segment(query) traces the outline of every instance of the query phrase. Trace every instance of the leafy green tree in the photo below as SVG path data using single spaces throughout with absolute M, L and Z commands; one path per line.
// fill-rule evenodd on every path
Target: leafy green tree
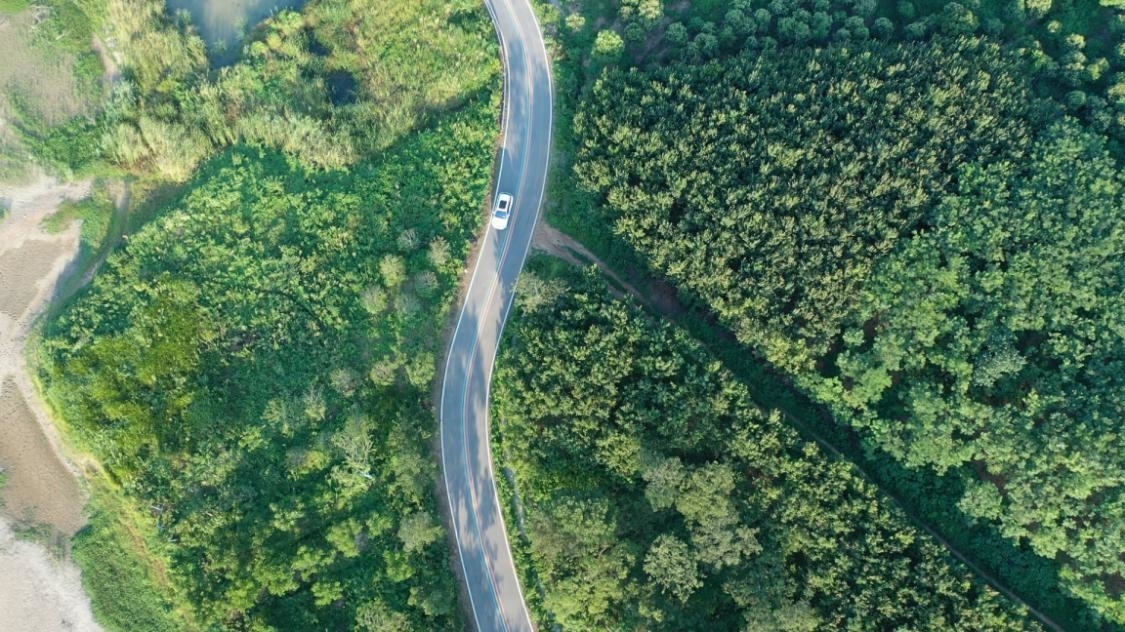
M 624 42 L 619 34 L 611 30 L 602 30 L 597 35 L 595 39 L 593 51 L 596 56 L 607 60 L 611 60 L 617 57 L 623 52 L 624 46 Z
M 569 289 L 533 311 L 520 311 L 509 327 L 510 344 L 503 346 L 496 373 L 493 417 L 520 490 L 534 575 L 544 591 L 539 623 L 579 630 L 614 629 L 679 630 L 704 629 L 923 629 L 1008 630 L 1035 629 L 1016 608 L 1002 601 L 882 498 L 845 463 L 831 461 L 812 444 L 803 443 L 775 414 L 765 414 L 750 403 L 748 390 L 678 329 L 649 321 L 636 307 L 610 298 L 604 286 L 588 275 L 565 273 Z M 534 267 L 533 272 L 560 282 L 559 274 Z
M 1029 15 L 1034 18 L 1043 18 L 1052 8 L 1053 0 L 1024 0 L 1024 5 Z
M 409 632 L 413 629 L 407 616 L 402 613 L 392 610 L 380 600 L 376 600 L 363 605 L 357 611 L 356 627 L 365 632 Z
M 398 537 L 402 544 L 405 551 L 410 552 L 420 551 L 440 540 L 443 534 L 443 530 L 428 512 L 420 511 L 409 515 L 402 520 L 398 533 Z
M 621 601 L 628 598 L 634 589 L 628 579 L 628 569 L 633 564 L 634 553 L 615 537 L 616 522 L 610 515 L 609 505 L 603 500 L 584 500 L 560 497 L 545 512 L 532 518 L 529 529 L 536 542 L 534 555 L 544 576 L 559 587 L 545 597 L 546 604 L 560 623 L 570 629 L 589 629 L 605 626 L 619 610 Z
M 665 591 L 682 602 L 686 602 L 696 590 L 703 586 L 699 573 L 698 564 L 687 543 L 670 534 L 662 534 L 656 538 L 645 557 L 644 564 L 645 573 Z

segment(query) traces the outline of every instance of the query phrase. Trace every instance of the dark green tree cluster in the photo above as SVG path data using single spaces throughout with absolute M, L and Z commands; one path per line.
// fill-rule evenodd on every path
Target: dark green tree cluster
M 904 242 L 875 268 L 842 335 L 843 349 L 835 363 L 838 373 L 815 388 L 821 400 L 834 403 L 841 416 L 870 432 L 879 445 L 910 466 L 929 465 L 941 471 L 971 464 L 979 475 L 960 505 L 973 516 L 998 521 L 1005 535 L 1027 542 L 1044 557 L 1066 560 L 1068 588 L 1119 621 L 1125 621 L 1125 608 L 1116 589 L 1125 575 L 1123 524 L 1125 517 L 1125 445 L 1118 430 L 1125 403 L 1125 177 L 1097 137 L 1064 124 L 1050 130 L 1025 162 L 964 166 L 958 173 L 958 188 L 930 213 L 926 228 Z
M 837 418 L 862 430 L 864 440 L 913 466 L 953 475 L 966 489 L 959 509 L 1058 564 L 1061 584 L 1113 622 L 1123 623 L 1125 450 L 1115 426 L 1123 413 L 1121 300 L 1125 253 L 1121 239 L 1125 211 L 1120 168 L 1112 155 L 1114 130 L 1083 114 L 1079 122 L 1065 117 L 1047 65 L 1055 51 L 1036 56 L 1028 38 L 1041 32 L 1100 33 L 1097 48 L 1117 37 L 1115 13 L 1094 6 L 1082 15 L 1076 3 L 1058 1 L 1010 28 L 983 37 L 973 24 L 996 7 L 984 3 L 944 4 L 939 25 L 931 3 L 899 3 L 898 14 L 927 21 L 921 32 L 900 21 L 876 40 L 782 38 L 774 12 L 768 30 L 727 41 L 703 55 L 684 38 L 630 71 L 609 64 L 574 119 L 580 150 L 575 168 L 581 182 L 598 197 L 617 234 L 688 294 L 715 311 L 742 341 L 836 413 Z M 715 29 L 699 19 L 684 29 Z M 793 3 L 753 3 L 760 10 Z
M 955 2 L 924 0 L 902 0 L 895 3 L 893 15 L 900 25 L 898 32 L 902 37 L 920 39 L 943 33 L 981 33 L 1005 42 L 1012 48 L 1024 54 L 1034 63 L 1037 93 L 1057 100 L 1060 106 L 1098 131 L 1114 137 L 1118 143 L 1125 140 L 1125 45 L 1125 6 L 1115 0 L 962 0 Z
M 520 490 L 537 584 L 541 582 L 543 615 L 568 630 L 859 630 L 904 629 L 1010 630 L 1037 629 L 1018 609 L 978 581 L 926 535 L 916 530 L 846 463 L 829 459 L 813 444 L 801 441 L 778 417 L 753 406 L 747 388 L 679 330 L 647 320 L 632 304 L 612 300 L 599 280 L 574 274 L 568 286 L 523 306 L 501 354 L 494 389 L 494 418 Z
M 702 63 L 673 64 L 647 72 L 610 69 L 598 82 L 574 124 L 582 144 L 577 168 L 581 183 L 603 195 L 617 232 L 648 257 L 653 266 L 709 302 L 732 323 L 741 340 L 766 350 L 770 361 L 789 368 L 806 368 L 829 348 L 873 263 L 912 229 L 954 177 L 947 166 L 971 158 L 1017 157 L 1026 142 L 1026 88 L 1015 67 L 992 45 L 980 40 L 960 39 L 914 44 L 859 43 L 771 52 Z
M 750 51 L 875 39 L 885 41 L 924 41 L 934 37 L 986 36 L 1030 61 L 1036 94 L 1054 100 L 1057 108 L 1071 113 L 1098 131 L 1110 135 L 1118 146 L 1125 141 L 1125 6 L 1115 0 L 740 0 L 725 2 L 664 3 L 659 0 L 628 0 L 618 4 L 614 29 L 602 28 L 597 39 L 618 42 L 611 55 L 595 49 L 596 60 L 617 61 L 624 53 L 640 64 L 670 57 L 698 61 Z M 581 31 L 586 22 L 570 19 L 574 31 Z
M 174 578 L 207 628 L 270 630 L 359 629 L 365 630 L 458 629 L 456 594 L 432 489 L 436 469 L 426 447 L 434 426 L 429 399 L 445 306 L 451 301 L 469 240 L 479 225 L 478 201 L 486 194 L 494 128 L 493 102 L 477 99 L 435 128 L 409 136 L 378 163 L 362 162 L 350 172 L 315 173 L 277 153 L 238 148 L 207 164 L 185 193 L 114 255 L 88 291 L 51 323 L 42 345 L 47 391 L 82 444 L 91 448 L 132 502 L 149 510 Z

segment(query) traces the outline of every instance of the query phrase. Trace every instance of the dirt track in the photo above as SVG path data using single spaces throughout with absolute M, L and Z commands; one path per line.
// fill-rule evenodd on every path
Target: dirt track
M 99 630 L 92 617 L 88 599 L 82 590 L 77 568 L 36 542 L 14 540 L 11 529 L 12 521 L 31 521 L 48 526 L 54 540 L 64 543 L 84 524 L 83 505 L 86 497 L 73 468 L 65 458 L 60 438 L 27 373 L 24 349 L 34 319 L 41 313 L 78 250 L 78 225 L 53 236 L 40 229 L 40 223 L 65 198 L 77 199 L 88 193 L 88 184 L 64 185 L 42 177 L 31 184 L 16 188 L 0 185 L 0 204 L 9 211 L 0 225 L 0 465 L 8 479 L 0 493 L 4 505 L 0 522 L 0 630 L 43 632 L 58 630 Z

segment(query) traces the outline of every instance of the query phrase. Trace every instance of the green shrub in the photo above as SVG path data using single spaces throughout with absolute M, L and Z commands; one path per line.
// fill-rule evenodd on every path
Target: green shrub
M 31 0 L 0 0 L 0 14 L 13 14 L 21 11 L 27 8 L 31 5 Z
M 129 537 L 129 527 L 121 523 L 123 517 L 109 510 L 99 499 L 104 494 L 116 493 L 105 490 L 91 501 L 92 511 L 89 522 L 72 540 L 72 555 L 82 570 L 83 585 L 90 598 L 96 620 L 110 632 L 180 632 L 187 627 L 176 622 L 171 603 L 157 587 L 158 583 L 148 571 L 152 566 L 136 547 L 144 545 Z

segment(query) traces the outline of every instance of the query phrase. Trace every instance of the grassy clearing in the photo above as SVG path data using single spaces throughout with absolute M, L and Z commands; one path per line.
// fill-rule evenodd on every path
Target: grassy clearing
M 30 0 L 0 0 L 0 14 L 14 14 L 27 9 L 31 4 Z
M 178 602 L 160 556 L 152 554 L 150 543 L 155 541 L 155 530 L 149 518 L 132 507 L 115 486 L 103 479 L 94 483 L 95 492 L 90 503 L 91 516 L 89 524 L 73 539 L 73 557 L 83 570 L 83 584 L 91 599 L 96 618 L 107 630 L 127 632 L 167 632 L 195 629 L 188 606 Z

